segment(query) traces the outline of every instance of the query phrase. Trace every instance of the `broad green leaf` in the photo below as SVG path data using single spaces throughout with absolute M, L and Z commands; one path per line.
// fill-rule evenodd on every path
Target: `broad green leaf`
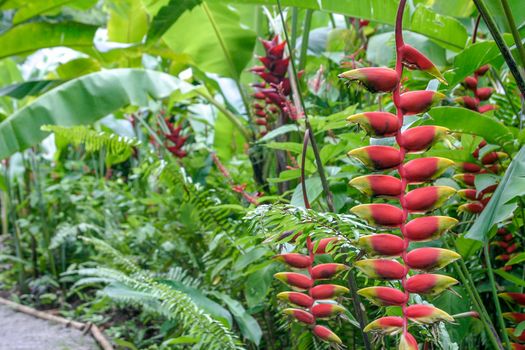
M 114 42 L 131 43 L 136 43 L 141 42 L 148 29 L 148 16 L 140 0 L 120 0 L 116 1 L 106 1 L 109 8 L 109 18 L 107 26 L 109 40 Z
M 522 148 L 512 161 L 504 176 L 488 204 L 483 211 L 478 217 L 470 229 L 465 236 L 466 238 L 485 242 L 489 239 L 488 234 L 494 225 L 509 218 L 517 207 L 516 203 L 511 201 L 518 196 L 525 194 L 525 148 Z
M 494 272 L 506 280 L 517 286 L 520 286 L 525 287 L 525 280 L 522 279 L 521 276 L 519 277 L 500 269 L 495 269 Z
M 248 276 L 245 281 L 244 286 L 244 294 L 249 308 L 251 308 L 259 304 L 265 298 L 269 291 L 273 279 L 273 275 L 275 271 L 275 265 L 271 264 L 264 267 L 256 271 Z
M 476 176 L 475 181 L 475 187 L 478 194 L 486 188 L 499 182 L 500 178 L 500 177 L 494 174 L 480 174 Z
M 0 52 L 0 58 L 16 55 L 25 55 L 42 48 L 64 46 L 81 50 L 91 49 L 93 46 L 93 37 L 98 27 L 72 22 L 51 23 L 37 22 L 33 22 L 14 27 L 0 35 L 0 46 L 2 49 Z
M 523 253 L 520 253 L 511 258 L 505 265 L 513 265 L 518 264 L 524 261 L 525 261 L 525 252 L 521 252 Z
M 64 80 L 69 80 L 84 75 L 98 71 L 100 71 L 101 67 L 100 62 L 94 59 L 90 58 L 79 58 L 67 62 L 59 66 L 56 71 L 59 77 Z
M 258 261 L 262 257 L 270 253 L 271 252 L 268 248 L 264 247 L 257 247 L 240 256 L 232 267 L 233 271 L 240 271 L 249 265 Z
M 13 19 L 13 24 L 17 24 L 21 22 L 25 21 L 35 16 L 51 11 L 60 9 L 63 6 L 76 1 L 77 0 L 42 0 L 38 1 L 34 0 L 32 1 L 24 1 L 22 6 L 18 7 L 15 15 Z
M 186 336 L 182 336 L 176 338 L 170 339 L 162 343 L 163 346 L 176 345 L 182 345 L 195 344 L 199 342 L 199 339 L 197 338 Z
M 223 161 L 229 161 L 235 154 L 239 154 L 243 150 L 244 138 L 242 134 L 223 113 L 219 113 L 214 126 L 214 147 L 219 157 Z
M 465 0 L 443 1 L 439 1 L 431 0 L 432 5 L 432 9 L 436 12 L 440 14 L 449 16 L 465 18 L 471 15 L 475 9 L 475 3 L 471 0 Z
M 0 96 L 8 96 L 17 99 L 22 99 L 27 96 L 35 96 L 42 93 L 47 91 L 57 86 L 62 81 L 58 80 L 32 80 L 24 82 L 10 85 L 0 88 Z
M 174 92 L 182 94 L 190 93 L 195 87 L 167 74 L 158 72 L 138 69 L 115 69 L 95 73 L 78 78 L 65 83 L 41 96 L 0 123 L 0 158 L 2 159 L 36 144 L 45 138 L 49 134 L 40 130 L 41 126 L 46 124 L 68 126 L 92 123 L 122 107 L 130 105 L 139 106 L 147 106 L 149 96 L 158 99 L 167 97 Z
M 169 3 L 164 6 L 155 14 L 147 34 L 147 43 L 155 43 L 178 19 L 182 14 L 188 10 L 190 10 L 201 3 L 201 0 L 170 0 Z M 150 8 L 149 11 L 154 10 Z
M 323 192 L 322 183 L 319 176 L 316 176 L 309 178 L 305 181 L 307 192 L 307 196 L 310 203 L 314 203 L 314 202 Z M 298 184 L 294 192 L 290 203 L 295 206 L 305 208 L 303 194 L 301 184 Z
M 299 131 L 298 126 L 294 124 L 287 124 L 279 127 L 269 132 L 257 141 L 261 143 L 269 141 L 277 137 L 278 136 L 289 133 L 295 131 Z
M 189 55 L 196 66 L 205 71 L 219 74 L 227 77 L 238 78 L 252 57 L 255 43 L 255 32 L 241 27 L 239 14 L 228 6 L 218 3 L 204 3 L 189 11 L 185 12 L 169 30 L 164 34 L 163 39 L 168 46 L 175 52 Z

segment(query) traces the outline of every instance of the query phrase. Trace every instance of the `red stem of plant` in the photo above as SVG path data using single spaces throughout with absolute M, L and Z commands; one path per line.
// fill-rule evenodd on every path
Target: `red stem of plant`
M 479 14 L 476 20 L 473 32 L 472 39 L 472 44 L 474 44 L 475 43 L 477 38 L 477 34 L 481 18 L 481 14 Z

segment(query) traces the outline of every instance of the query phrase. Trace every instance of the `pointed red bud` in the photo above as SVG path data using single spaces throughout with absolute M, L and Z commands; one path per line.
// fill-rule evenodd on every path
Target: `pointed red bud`
M 412 160 L 408 162 L 403 166 L 405 179 L 410 183 L 415 184 L 430 181 L 435 179 L 442 175 L 446 170 L 446 169 L 454 164 L 454 162 L 448 159 L 439 157 L 429 157 L 427 158 L 419 158 Z
M 518 246 L 515 242 L 514 244 L 510 245 L 506 250 L 507 253 L 510 254 L 514 253 L 517 250 Z
M 506 293 L 502 293 L 498 294 L 499 297 L 509 302 L 514 303 L 521 306 L 525 306 L 525 293 L 507 292 Z
M 515 328 L 506 328 L 506 331 L 512 339 L 521 342 L 525 342 L 525 331 L 521 330 L 523 331 L 518 335 L 515 335 Z
M 457 192 L 459 196 L 465 199 L 474 201 L 480 199 L 480 196 L 478 196 L 477 191 L 474 189 L 462 189 L 464 190 L 460 190 Z
M 484 207 L 483 203 L 479 202 L 475 201 L 477 202 L 472 202 L 461 205 L 457 208 L 458 212 L 464 212 L 474 214 L 478 214 L 482 212 L 484 208 Z
M 284 254 L 281 254 L 274 257 L 277 260 L 283 262 L 288 265 L 292 267 L 299 268 L 301 269 L 309 267 L 311 264 L 311 260 L 309 256 L 296 253 L 288 253 Z
M 407 253 L 405 261 L 406 265 L 413 269 L 420 270 L 429 271 L 435 269 L 440 269 L 461 257 L 458 253 L 450 250 L 439 248 L 424 247 L 415 249 Z
M 425 217 L 415 218 L 406 224 L 404 234 L 406 238 L 412 241 L 417 241 L 421 242 L 433 240 L 438 238 L 458 223 L 458 220 L 445 216 L 427 216 Z
M 361 192 L 367 195 L 374 197 L 397 197 L 402 193 L 401 185 L 401 181 L 393 176 L 383 175 L 367 175 L 354 178 L 348 183 L 352 186 L 356 188 Z
M 478 68 L 475 72 L 476 75 L 480 75 L 481 76 L 485 75 L 488 70 L 490 69 L 490 65 L 486 64 Z
M 402 64 L 409 69 L 415 70 L 415 69 L 424 71 L 433 76 L 443 83 L 447 84 L 446 80 L 443 77 L 440 72 L 434 64 L 424 55 L 419 51 L 413 47 L 407 44 L 405 44 L 400 48 Z
M 405 208 L 412 213 L 425 213 L 436 209 L 442 206 L 456 191 L 454 188 L 446 186 L 430 186 L 426 187 L 420 187 L 409 192 L 405 197 Z
M 357 246 L 364 250 L 370 256 L 383 256 L 388 257 L 399 256 L 403 253 L 405 248 L 405 244 L 403 239 L 397 236 L 390 234 L 374 234 L 376 235 L 371 235 L 360 237 L 357 242 Z
M 430 324 L 442 321 L 453 322 L 454 318 L 444 311 L 431 305 L 416 304 L 409 306 L 405 309 L 405 316 L 411 320 L 417 323 L 422 324 Z
M 481 162 L 485 165 L 492 164 L 498 161 L 500 161 L 508 157 L 508 155 L 506 153 L 502 152 L 490 152 L 486 154 L 485 154 L 481 160 Z
M 396 71 L 390 68 L 378 67 L 367 67 L 351 70 L 343 73 L 339 75 L 339 78 L 344 78 L 353 81 L 357 81 L 364 85 L 370 92 L 392 92 L 396 87 L 399 82 L 399 77 Z
M 363 112 L 365 113 L 356 114 L 349 117 L 346 119 L 350 122 L 359 124 L 370 136 L 379 137 L 387 137 L 396 135 L 399 129 L 399 122 L 397 116 L 391 113 L 385 112 Z
M 473 110 L 477 110 L 477 108 L 479 104 L 479 99 L 477 98 L 472 97 L 468 96 L 461 96 L 454 99 L 455 102 L 460 104 L 469 109 Z
M 513 312 L 507 312 L 502 314 L 504 318 L 505 318 L 517 324 L 518 324 L 525 321 L 525 313 Z
M 478 83 L 478 79 L 474 76 L 467 76 L 464 81 L 464 85 L 468 88 L 474 91 L 476 90 Z
M 408 292 L 433 296 L 439 294 L 445 290 L 458 283 L 456 279 L 448 276 L 435 274 L 419 274 L 411 277 L 405 282 L 405 288 Z
M 473 163 L 465 162 L 460 162 L 458 164 L 461 170 L 468 173 L 478 173 L 482 170 L 481 166 L 478 165 Z
M 278 299 L 287 301 L 292 304 L 302 307 L 309 308 L 312 306 L 314 301 L 313 298 L 305 294 L 297 292 L 282 292 L 276 295 Z
M 403 325 L 403 321 L 402 317 L 392 316 L 385 316 L 371 322 L 364 328 L 364 332 L 371 332 L 378 333 L 384 335 L 394 335 L 400 333 L 402 330 Z
M 433 105 L 438 103 L 447 96 L 443 94 L 438 92 L 427 90 L 421 90 L 419 91 L 414 91 L 406 92 L 400 95 L 400 100 L 399 107 L 404 111 L 406 115 L 411 115 L 423 113 L 428 111 Z
M 291 272 L 282 272 L 274 274 L 275 278 L 290 286 L 299 291 L 303 291 L 307 290 L 312 287 L 313 283 L 311 278 L 303 274 Z
M 403 333 L 400 338 L 399 347 L 398 345 L 398 350 L 417 350 L 419 349 L 418 344 L 415 338 L 411 334 L 407 332 L 408 333 Z
M 327 318 L 346 312 L 345 308 L 337 304 L 331 303 L 318 303 L 312 307 L 311 311 L 314 316 L 319 319 Z
M 313 315 L 305 310 L 292 308 L 288 308 L 283 310 L 284 313 L 289 315 L 296 319 L 298 321 L 302 323 L 309 324 L 313 324 L 315 323 L 315 319 Z
M 315 325 L 312 331 L 316 336 L 325 341 L 339 344 L 343 344 L 340 338 L 332 331 L 328 328 L 324 326 L 319 325 Z
M 454 179 L 459 181 L 465 184 L 465 185 L 473 187 L 475 185 L 474 180 L 475 182 L 475 176 L 474 174 L 470 174 L 466 173 L 468 174 L 457 174 L 453 176 Z
M 331 284 L 325 284 L 321 285 L 318 285 L 310 289 L 309 293 L 312 298 L 316 300 L 329 299 L 348 293 L 349 289 L 345 287 L 337 285 Z
M 477 110 L 478 110 L 479 113 L 485 113 L 490 111 L 495 110 L 499 107 L 498 106 L 490 104 L 486 104 L 488 105 L 479 106 Z
M 396 148 L 389 146 L 385 146 L 376 145 L 372 146 L 367 146 L 355 149 L 348 152 L 348 156 L 353 157 L 357 159 L 370 169 L 375 170 L 384 170 L 394 168 L 398 166 L 402 162 L 402 158 L 400 152 Z
M 317 247 L 315 253 L 316 254 L 324 254 L 328 253 L 334 249 L 337 242 L 341 240 L 340 239 L 339 237 L 328 237 L 320 240 L 313 245 Z
M 511 347 L 512 350 L 525 350 L 525 345 L 523 345 L 516 343 L 510 343 Z
M 327 279 L 331 278 L 339 272 L 349 269 L 349 267 L 343 264 L 335 263 L 327 263 L 323 264 L 320 264 L 313 267 L 311 275 L 314 280 Z
M 476 95 L 480 101 L 484 101 L 489 99 L 493 93 L 494 91 L 494 89 L 489 87 L 484 87 L 482 88 L 478 88 L 476 91 Z
M 398 262 L 393 260 L 381 259 L 367 259 L 363 260 L 355 261 L 354 265 L 366 275 L 371 278 L 375 279 L 388 280 L 398 280 L 403 278 L 406 274 L 406 267 Z
M 387 204 L 364 204 L 353 207 L 350 211 L 367 221 L 370 225 L 382 227 L 399 227 L 403 222 L 403 211 L 399 208 L 395 206 Z
M 412 153 L 418 153 L 423 152 L 427 150 L 433 145 L 437 142 L 445 137 L 449 131 L 449 129 L 443 127 L 437 126 L 421 126 L 409 129 L 402 133 L 401 142 L 406 151 Z
M 406 303 L 408 298 L 405 293 L 397 289 L 389 287 L 369 287 L 358 290 L 358 294 L 367 298 L 374 304 L 380 306 L 400 306 Z

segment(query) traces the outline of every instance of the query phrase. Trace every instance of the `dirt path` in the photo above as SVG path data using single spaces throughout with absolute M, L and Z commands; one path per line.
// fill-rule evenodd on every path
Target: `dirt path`
M 81 331 L 74 329 L 68 328 L 15 311 L 4 305 L 0 305 L 0 350 L 98 350 L 96 343 L 89 335 L 83 335 Z

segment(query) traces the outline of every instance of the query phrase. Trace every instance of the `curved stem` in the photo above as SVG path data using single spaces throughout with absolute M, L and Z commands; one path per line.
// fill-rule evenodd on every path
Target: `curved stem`
M 505 13 L 506 18 L 508 23 L 516 45 L 518 52 L 523 68 L 521 69 L 525 68 L 525 49 L 523 45 L 511 10 L 509 5 L 508 0 L 501 0 L 502 5 Z
M 472 36 L 472 44 L 474 44 L 476 42 L 477 38 L 477 34 L 481 18 L 481 14 L 479 14 L 476 20 Z

